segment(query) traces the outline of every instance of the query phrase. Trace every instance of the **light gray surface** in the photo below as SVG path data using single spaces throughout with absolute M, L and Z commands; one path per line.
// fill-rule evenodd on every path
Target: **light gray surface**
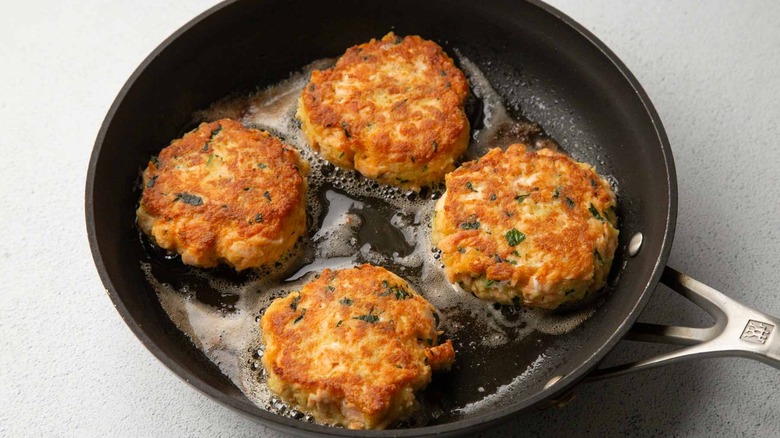
M 203 397 L 156 361 L 133 336 L 111 306 L 90 257 L 84 225 L 83 192 L 88 158 L 101 121 L 120 87 L 142 59 L 171 32 L 215 2 L 210 0 L 107 2 L 92 0 L 70 4 L 52 1 L 12 2 L 0 17 L 0 107 L 3 183 L 0 187 L 0 332 L 5 340 L 0 355 L 0 436 L 281 436 Z M 670 264 L 745 303 L 780 316 L 780 147 L 776 144 L 780 128 L 780 5 L 776 2 L 648 2 L 556 0 L 552 3 L 590 29 L 620 56 L 644 86 L 662 117 L 673 147 L 678 172 L 680 201 L 678 227 Z M 530 413 L 485 434 L 489 438 L 509 435 L 662 436 L 780 436 L 780 371 L 738 358 L 681 365 L 578 387 L 576 400 L 565 409 Z M 707 319 L 668 291 L 660 289 L 643 316 L 643 321 L 701 323 Z M 652 349 L 623 343 L 608 359 L 614 363 Z

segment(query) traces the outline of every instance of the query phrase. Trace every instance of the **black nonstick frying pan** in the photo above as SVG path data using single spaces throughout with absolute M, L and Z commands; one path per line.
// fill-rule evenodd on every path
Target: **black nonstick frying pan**
M 220 4 L 188 23 L 157 48 L 132 75 L 112 106 L 99 133 L 90 163 L 86 189 L 87 229 L 97 269 L 119 313 L 145 346 L 170 369 L 208 396 L 273 428 L 305 435 L 372 436 L 464 435 L 508 418 L 518 411 L 559 401 L 578 382 L 696 357 L 729 355 L 748 356 L 780 368 L 780 320 L 745 307 L 682 274 L 665 267 L 674 232 L 677 209 L 677 184 L 671 150 L 659 118 L 645 93 L 626 67 L 594 36 L 555 9 L 535 1 L 502 0 L 483 2 L 461 0 L 392 2 L 235 0 Z M 151 156 L 193 126 L 192 113 L 227 95 L 274 83 L 316 59 L 337 56 L 354 44 L 384 35 L 391 29 L 400 35 L 417 34 L 440 43 L 448 52 L 456 49 L 478 65 L 506 102 L 540 125 L 575 158 L 597 165 L 599 172 L 613 176 L 619 183 L 620 241 L 607 294 L 592 316 L 574 330 L 562 336 L 539 336 L 529 348 L 478 352 L 490 359 L 477 371 L 464 368 L 434 383 L 433 387 L 457 400 L 477 386 L 495 390 L 532 367 L 529 377 L 503 391 L 494 391 L 501 402 L 493 409 L 447 416 L 422 427 L 368 432 L 325 427 L 273 414 L 255 406 L 170 323 L 138 264 L 147 257 L 133 221 L 138 194 L 134 189 L 140 170 Z M 716 325 L 707 329 L 633 324 L 660 280 L 715 315 Z M 596 369 L 599 362 L 620 339 L 629 338 L 686 345 L 675 352 L 608 370 Z

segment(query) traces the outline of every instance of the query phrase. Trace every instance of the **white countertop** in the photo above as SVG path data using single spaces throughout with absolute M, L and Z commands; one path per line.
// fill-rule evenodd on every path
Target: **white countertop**
M 0 193 L 0 331 L 5 340 L 0 352 L 0 436 L 108 436 L 117 437 L 178 436 L 282 436 L 206 398 L 161 365 L 135 338 L 112 307 L 92 262 L 85 231 L 83 197 L 88 159 L 101 121 L 124 81 L 152 49 L 177 28 L 213 4 L 213 0 L 134 1 L 130 2 L 29 0 L 5 5 L 0 18 L 0 142 L 4 175 Z M 679 183 L 679 219 L 670 264 L 749 305 L 780 316 L 780 100 L 780 3 L 771 1 L 689 2 L 592 1 L 557 0 L 550 2 L 592 31 L 623 60 L 645 87 L 664 123 L 674 151 Z M 780 436 L 780 371 L 743 359 L 716 359 L 679 365 L 577 387 L 575 401 L 563 409 L 529 413 L 484 434 L 489 438 L 509 435 L 664 436 Z M 641 320 L 669 323 L 702 323 L 707 318 L 667 290 L 659 289 Z M 614 362 L 659 348 L 624 343 L 608 356 Z

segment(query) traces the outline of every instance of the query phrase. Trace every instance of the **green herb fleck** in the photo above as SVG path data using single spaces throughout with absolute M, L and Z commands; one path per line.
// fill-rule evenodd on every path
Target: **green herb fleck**
M 353 319 L 360 320 L 369 323 L 373 324 L 379 321 L 379 319 L 378 315 L 375 315 L 371 313 L 370 313 L 363 315 L 358 315 L 358 316 L 351 318 Z
M 567 197 L 566 197 L 566 201 L 570 208 L 574 208 L 575 207 L 575 203 L 571 198 Z
M 603 258 L 597 248 L 594 248 L 594 253 L 593 253 L 596 258 L 597 258 L 599 262 L 603 263 L 604 262 Z
M 151 177 L 146 186 L 147 188 L 151 188 L 154 186 L 157 179 L 159 175 L 156 175 Z
M 351 135 L 349 130 L 349 126 L 346 122 L 342 121 L 341 124 L 342 127 L 344 131 L 346 138 L 349 139 L 351 138 Z
M 265 191 L 263 195 L 267 200 L 270 204 L 271 201 L 271 197 L 269 191 Z
M 593 216 L 597 219 L 602 222 L 605 222 L 605 220 L 591 202 L 589 209 L 589 210 Z
M 396 287 L 395 294 L 396 299 L 399 300 L 404 300 L 412 297 L 412 296 L 408 291 L 403 288 L 399 287 Z
M 515 256 L 520 257 L 520 253 L 519 255 L 518 251 L 515 250 L 510 253 Z
M 346 154 L 343 152 L 341 152 L 339 156 L 339 158 L 341 158 Z
M 490 196 L 490 200 L 493 201 L 495 201 L 497 199 L 497 195 L 495 194 L 491 194 Z
M 176 193 L 175 198 L 173 202 L 180 200 L 185 203 L 194 206 L 198 206 L 204 204 L 201 197 L 184 192 L 180 193 Z
M 467 222 L 461 223 L 459 227 L 462 229 L 467 230 L 475 230 L 480 228 L 480 223 L 477 219 L 472 222 Z
M 160 167 L 158 166 L 159 164 L 158 158 L 156 155 L 152 155 L 150 158 L 151 163 L 155 165 L 156 167 Z
M 210 154 L 207 160 L 206 165 L 207 166 L 209 166 L 211 163 L 213 159 L 214 155 L 215 154 Z
M 339 303 L 346 306 L 350 306 L 353 304 L 353 300 L 352 300 L 349 298 L 345 297 L 340 300 Z
M 436 152 L 438 149 L 438 143 L 437 141 L 433 141 L 433 144 L 432 142 L 434 152 Z
M 514 200 L 518 202 L 518 203 L 522 203 L 524 200 L 526 198 L 531 195 L 527 194 L 521 194 L 516 196 L 515 196 Z
M 343 320 L 339 320 L 336 325 L 336 327 L 340 327 L 343 322 Z
M 331 292 L 335 291 L 335 287 L 329 284 L 327 286 L 326 284 L 326 289 Z
M 254 216 L 254 220 L 256 223 L 260 223 L 263 222 L 263 217 L 261 213 L 257 213 L 255 217 Z
M 264 169 L 267 168 L 267 165 L 263 163 L 259 163 L 257 164 L 258 168 Z
M 396 364 L 396 368 L 401 369 L 403 369 L 403 366 L 399 364 Z
M 221 125 L 217 125 L 219 126 L 213 130 L 210 136 L 210 137 L 209 141 L 213 140 L 220 132 L 222 130 L 222 126 Z
M 296 324 L 301 321 L 306 313 L 306 308 L 302 308 L 301 313 L 301 315 L 296 318 L 293 322 L 293 324 Z
M 295 311 L 301 298 L 300 294 L 293 298 L 293 299 L 291 303 L 290 304 L 291 309 Z
M 470 181 L 465 184 L 466 186 L 470 191 L 477 192 L 477 190 L 473 188 L 472 183 Z
M 591 184 L 594 189 L 598 188 L 597 187 L 597 184 L 595 180 L 592 178 L 591 177 L 590 182 Z
M 524 241 L 526 237 L 524 233 L 521 232 L 515 228 L 513 228 L 506 232 L 505 236 L 507 243 L 511 246 L 515 246 Z
M 559 186 L 560 187 L 556 187 L 553 193 L 553 198 L 556 199 L 559 197 L 560 193 L 560 192 L 562 188 Z
M 457 249 L 458 252 L 462 254 L 466 252 L 466 249 L 462 247 L 459 246 Z
M 492 287 L 496 282 L 495 280 L 489 279 L 488 279 L 485 284 L 486 287 Z

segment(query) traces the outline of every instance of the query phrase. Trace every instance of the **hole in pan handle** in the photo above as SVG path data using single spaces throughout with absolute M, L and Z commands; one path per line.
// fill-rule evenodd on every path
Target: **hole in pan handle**
M 780 319 L 747 307 L 710 287 L 667 266 L 661 278 L 661 282 L 702 308 L 715 318 L 715 324 L 707 328 L 695 328 L 642 323 L 636 323 L 631 329 L 625 339 L 637 341 L 673 344 L 687 346 L 681 349 L 631 363 L 595 370 L 585 381 L 593 381 L 692 359 L 733 356 L 755 359 L 780 369 Z

